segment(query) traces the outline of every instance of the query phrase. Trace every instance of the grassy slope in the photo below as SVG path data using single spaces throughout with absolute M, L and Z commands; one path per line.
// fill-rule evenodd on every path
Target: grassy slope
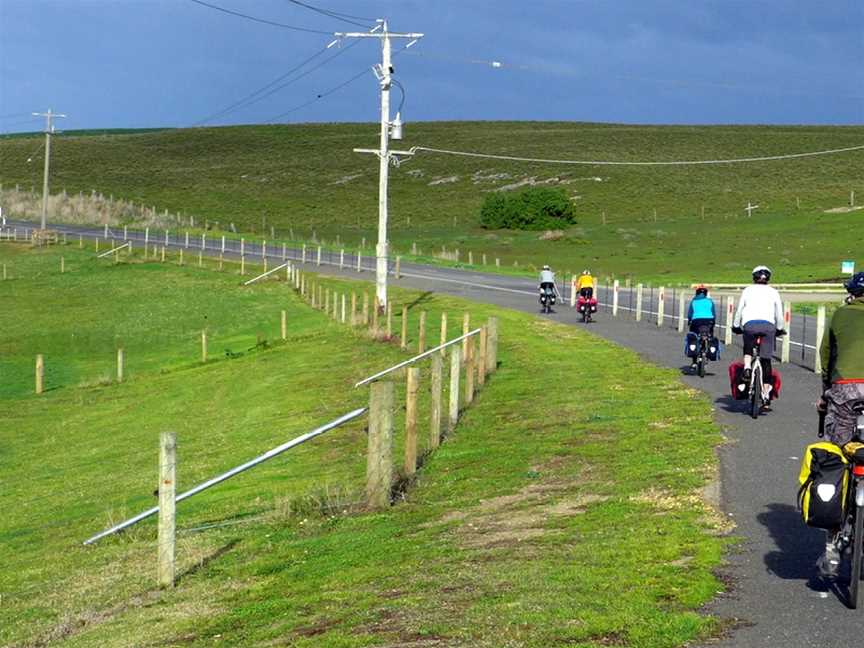
M 146 301 L 178 300 L 195 286 L 217 295 L 211 322 L 234 308 L 241 293 L 263 313 L 289 308 L 289 344 L 205 367 L 190 362 L 164 374 L 148 368 L 123 385 L 57 389 L 44 396 L 0 400 L 2 461 L 28 478 L 4 486 L 0 493 L 5 514 L 0 539 L 4 545 L 0 642 L 63 636 L 69 645 L 211 644 L 214 637 L 236 645 L 358 646 L 439 638 L 442 644 L 493 646 L 605 645 L 674 646 L 715 629 L 715 622 L 692 612 L 719 588 L 710 571 L 718 564 L 723 543 L 709 532 L 717 526 L 697 495 L 715 464 L 712 447 L 719 439 L 707 401 L 682 387 L 675 373 L 643 365 L 635 355 L 576 330 L 502 310 L 501 368 L 462 421 L 456 434 L 426 463 L 408 499 L 383 514 L 357 515 L 351 505 L 362 485 L 364 443 L 361 425 L 350 426 L 181 506 L 180 527 L 247 519 L 248 524 L 182 534 L 179 551 L 183 575 L 176 591 L 160 593 L 152 589 L 153 524 L 86 550 L 77 543 L 97 527 L 150 504 L 157 432 L 169 426 L 179 432 L 182 488 L 363 401 L 364 392 L 347 389 L 355 378 L 401 355 L 393 346 L 367 344 L 296 301 L 279 283 L 241 291 L 232 277 L 190 269 L 138 265 L 90 271 L 105 277 L 123 276 L 127 286 L 161 285 Z M 60 304 L 57 292 L 80 278 L 43 272 L 42 277 L 17 279 L 27 290 L 0 283 L 6 309 L 0 313 L 1 331 L 22 311 L 32 314 L 33 332 L 57 322 L 45 303 Z M 454 315 L 467 306 L 461 300 L 396 291 L 399 303 L 422 303 L 434 323 L 442 310 Z M 200 306 L 190 301 L 189 312 L 158 323 L 163 332 L 195 330 Z M 111 312 L 92 310 L 84 328 L 113 321 Z M 122 293 L 117 282 L 104 282 L 97 302 Z M 27 262 L 56 268 L 56 250 Z M 0 260 L 25 263 L 4 245 Z M 475 321 L 493 310 L 470 306 Z M 414 331 L 420 306 L 410 309 Z M 67 249 L 73 264 L 86 262 Z M 95 279 L 81 270 L 82 284 Z
M 839 260 L 854 254 L 863 242 L 859 227 L 851 231 L 848 223 L 860 221 L 861 213 L 824 215 L 823 210 L 846 205 L 850 189 L 864 195 L 861 152 L 825 157 L 730 166 L 674 167 L 578 167 L 502 162 L 422 154 L 391 172 L 391 232 L 394 243 L 405 253 L 414 241 L 426 254 L 442 246 L 480 253 L 524 266 L 550 262 L 563 271 L 589 266 L 603 273 L 632 274 L 648 280 L 739 280 L 758 261 L 778 266 L 782 280 L 814 280 L 837 276 Z M 377 213 L 377 166 L 372 158 L 351 153 L 352 147 L 375 144 L 375 125 L 346 124 L 217 128 L 69 138 L 57 142 L 53 186 L 75 191 L 91 189 L 222 223 L 260 232 L 275 226 L 283 238 L 289 231 L 350 242 L 374 238 Z M 863 127 L 666 127 L 557 123 L 414 123 L 400 147 L 415 145 L 555 158 L 642 160 L 705 159 L 791 153 L 842 147 L 864 143 Z M 485 232 L 477 226 L 479 206 L 486 191 L 527 177 L 558 178 L 577 199 L 581 221 L 568 237 L 558 242 L 538 241 L 536 233 Z M 6 184 L 39 185 L 38 166 L 23 163 L 39 142 L 21 138 L 0 141 L 0 178 Z M 760 205 L 760 219 L 745 221 L 743 208 L 749 200 Z M 603 211 L 610 225 L 600 225 Z M 706 247 L 721 253 L 706 256 Z

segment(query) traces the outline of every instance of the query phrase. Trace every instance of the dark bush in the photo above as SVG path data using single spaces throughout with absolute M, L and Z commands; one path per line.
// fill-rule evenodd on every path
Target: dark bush
M 565 191 L 559 188 L 533 187 L 520 192 L 507 194 L 496 192 L 488 195 L 481 208 L 481 226 L 488 229 L 506 229 L 529 230 L 562 229 L 576 222 L 575 210 Z

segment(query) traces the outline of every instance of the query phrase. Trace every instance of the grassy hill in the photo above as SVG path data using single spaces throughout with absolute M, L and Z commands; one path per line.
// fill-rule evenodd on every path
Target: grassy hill
M 178 586 L 168 592 L 155 588 L 155 530 L 152 521 L 89 548 L 79 543 L 90 534 L 154 503 L 157 433 L 169 429 L 178 432 L 178 487 L 183 489 L 365 402 L 366 391 L 350 389 L 355 380 L 406 355 L 393 344 L 372 344 L 361 331 L 351 332 L 302 302 L 281 281 L 240 288 L 237 274 L 154 262 L 100 262 L 74 246 L 38 250 L 2 243 L 0 257 L 11 277 L 0 283 L 0 330 L 5 331 L 0 409 L 0 459 L 4 467 L 0 537 L 5 566 L 0 572 L 0 644 L 21 646 L 272 645 L 353 647 L 410 644 L 492 646 L 675 646 L 716 632 L 721 621 L 697 613 L 721 586 L 713 574 L 721 556 L 723 523 L 702 500 L 701 490 L 717 468 L 713 447 L 720 440 L 707 399 L 682 387 L 675 372 L 647 366 L 633 353 L 569 327 L 441 296 L 394 290 L 396 304 L 408 304 L 412 346 L 422 308 L 433 322 L 449 311 L 452 337 L 466 308 L 476 322 L 494 312 L 501 320 L 500 367 L 441 448 L 426 459 L 416 482 L 392 509 L 373 515 L 358 506 L 365 464 L 363 422 L 352 423 L 178 506 Z M 45 353 L 48 391 L 40 397 L 30 393 L 33 352 Z M 275 339 L 280 308 L 288 310 L 288 341 L 250 351 L 259 335 Z M 119 385 L 110 379 L 117 342 L 128 351 L 128 380 Z M 206 321 L 214 361 L 200 364 L 196 335 Z M 395 463 L 400 461 L 403 414 L 397 407 Z M 362 284 L 328 280 L 330 289 L 365 290 Z M 245 354 L 231 360 L 220 354 L 226 347 Z M 589 374 L 571 370 L 581 363 L 597 368 Z M 59 274 L 59 255 L 65 255 L 67 274 Z
M 391 229 L 394 246 L 406 254 L 415 242 L 424 255 L 459 248 L 464 262 L 470 249 L 478 262 L 484 252 L 490 265 L 497 256 L 506 265 L 535 266 L 549 261 L 562 271 L 590 266 L 601 273 L 638 276 L 648 280 L 740 279 L 756 262 L 776 265 L 783 280 L 822 280 L 839 274 L 839 261 L 862 247 L 861 222 L 864 212 L 824 213 L 847 205 L 853 189 L 864 203 L 864 154 L 860 151 L 830 156 L 748 164 L 689 167 L 612 167 L 533 164 L 451 157 L 424 152 L 391 171 Z M 278 237 L 301 236 L 354 243 L 374 241 L 377 222 L 377 159 L 352 152 L 352 148 L 376 146 L 377 124 L 311 124 L 291 126 L 257 126 L 155 131 L 136 134 L 63 135 L 53 148 L 53 188 L 72 192 L 93 190 L 174 212 L 197 215 L 198 220 L 260 233 L 276 228 Z M 536 157 L 599 160 L 694 160 L 796 153 L 864 144 L 864 127 L 680 126 L 632 126 L 571 123 L 444 122 L 409 124 L 399 149 L 415 145 Z M 487 192 L 530 181 L 565 187 L 579 208 L 579 223 L 558 241 L 540 241 L 536 233 L 488 232 L 479 228 L 479 207 Z M 0 183 L 40 187 L 41 159 L 25 162 L 41 142 L 39 137 L 0 139 Z M 749 201 L 759 205 L 756 218 L 746 220 L 744 208 Z

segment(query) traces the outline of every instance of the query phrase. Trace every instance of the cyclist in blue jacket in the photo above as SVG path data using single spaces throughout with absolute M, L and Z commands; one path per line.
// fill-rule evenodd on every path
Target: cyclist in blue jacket
M 696 288 L 695 296 L 690 303 L 687 317 L 690 331 L 698 335 L 704 331 L 713 337 L 714 328 L 716 321 L 716 310 L 714 302 L 708 295 L 708 288 L 703 284 Z
M 713 338 L 716 319 L 716 311 L 714 302 L 708 295 L 708 289 L 704 284 L 700 284 L 696 289 L 695 295 L 690 303 L 687 316 L 690 332 L 698 336 L 704 333 Z M 696 368 L 696 359 L 694 358 L 692 367 Z

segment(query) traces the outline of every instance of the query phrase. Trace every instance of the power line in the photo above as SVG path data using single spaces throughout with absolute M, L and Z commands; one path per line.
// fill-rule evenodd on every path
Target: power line
M 190 1 L 202 6 L 222 12 L 231 15 L 243 18 L 251 21 L 301 32 L 329 35 L 333 32 L 319 30 L 291 25 L 286 24 L 256 17 L 208 3 L 201 0 L 190 0 Z
M 326 46 L 286 72 L 280 75 L 272 81 L 225 108 L 193 124 L 193 126 L 199 126 L 230 112 L 241 106 L 251 99 L 266 91 L 303 67 L 327 51 Z
M 351 24 L 362 27 L 368 28 L 368 25 L 357 21 L 375 22 L 375 19 L 355 16 L 313 6 L 299 0 L 287 0 L 288 2 L 305 8 L 320 14 Z
M 367 74 L 368 70 L 365 69 L 356 74 L 337 85 L 323 92 L 317 94 L 315 98 L 298 105 L 280 114 L 265 120 L 265 123 L 272 123 L 304 108 L 309 106 L 341 89 Z M 406 50 L 407 46 L 393 53 L 394 58 Z
M 359 43 L 355 41 L 340 50 L 335 54 L 293 78 L 271 89 L 264 94 L 248 100 L 242 105 L 236 107 L 236 109 L 245 108 L 266 98 L 307 76 L 318 69 L 319 69 L 334 59 L 343 54 L 349 49 Z M 226 113 L 232 111 L 225 111 Z
M 290 114 L 300 110 L 341 89 L 368 73 L 368 70 L 364 69 L 359 73 L 353 76 L 336 86 L 319 94 L 313 99 L 296 106 L 280 114 L 265 120 L 266 123 L 272 123 Z
M 744 158 L 708 160 L 664 161 L 600 161 L 578 160 L 550 159 L 522 157 L 459 151 L 417 146 L 410 149 L 412 153 L 422 151 L 457 156 L 534 163 L 603 166 L 675 166 L 725 164 L 783 160 L 788 159 L 821 156 L 860 150 L 864 150 L 864 145 L 850 147 L 802 153 Z

